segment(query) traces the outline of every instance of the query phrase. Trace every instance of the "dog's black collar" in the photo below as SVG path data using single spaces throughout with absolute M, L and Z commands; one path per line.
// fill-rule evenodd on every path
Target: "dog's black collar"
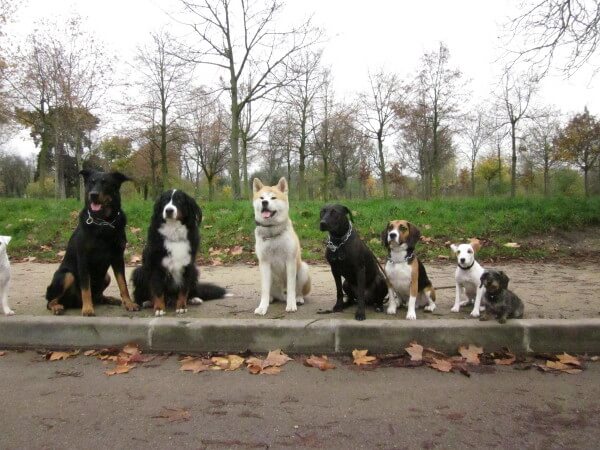
M 353 230 L 352 223 L 353 222 L 349 222 L 349 228 L 347 232 L 341 240 L 342 241 L 338 244 L 334 244 L 331 239 L 331 234 L 329 234 L 326 244 L 327 248 L 333 252 L 335 252 L 345 244 L 349 238 Z
M 102 219 L 97 219 L 93 217 L 92 217 L 91 213 L 88 208 L 87 213 L 88 213 L 88 217 L 85 221 L 86 224 L 91 225 L 108 226 L 114 229 L 115 227 L 115 223 L 119 217 L 120 215 L 120 210 L 117 214 L 114 220 L 111 222 L 106 221 Z
M 464 267 L 459 264 L 457 264 L 458 267 L 463 270 L 468 270 L 473 267 L 474 263 L 475 265 L 475 260 L 473 260 L 473 262 L 468 267 Z

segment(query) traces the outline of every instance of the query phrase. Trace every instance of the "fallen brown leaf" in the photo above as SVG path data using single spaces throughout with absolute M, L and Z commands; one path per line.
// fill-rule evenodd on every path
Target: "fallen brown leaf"
M 151 418 L 156 418 L 165 419 L 169 422 L 180 422 L 189 421 L 191 417 L 189 410 L 184 408 L 171 408 L 163 407 L 163 412 L 160 414 L 155 416 L 151 416 Z
M 241 246 L 235 246 L 231 248 L 230 254 L 234 256 L 241 255 L 243 252 L 243 247 Z
M 354 361 L 353 361 L 355 365 L 369 365 L 376 361 L 377 359 L 376 357 L 372 356 L 367 356 L 368 350 L 360 350 L 357 349 L 353 350 L 352 354 Z
M 138 348 L 137 344 L 130 343 L 130 344 L 125 345 L 122 350 L 123 352 L 127 354 L 132 355 L 139 353 L 140 353 L 139 346 Z
M 184 359 L 180 368 L 181 371 L 190 371 L 194 373 L 197 373 L 209 370 L 211 361 L 206 359 L 198 358 L 191 358 L 189 359 Z
M 98 353 L 97 352 L 96 350 L 88 350 L 84 352 L 84 355 L 87 356 L 94 356 Z
M 510 248 L 520 248 L 520 244 L 513 242 L 508 242 L 510 243 L 505 243 L 504 246 Z
M 137 263 L 141 262 L 142 259 L 140 255 L 132 255 L 130 259 L 130 263 Z
M 46 356 L 46 359 L 51 361 L 64 360 L 65 360 L 69 358 L 74 357 L 80 353 L 80 350 L 70 352 L 58 351 L 49 352 Z
M 435 369 L 441 372 L 448 372 L 452 371 L 452 364 L 450 361 L 439 359 L 433 358 L 433 362 L 430 365 L 430 367 Z
M 105 374 L 109 376 L 120 374 L 128 373 L 131 369 L 136 367 L 136 365 L 133 365 L 126 364 L 122 365 L 119 365 L 115 366 L 115 368 L 111 370 L 105 371 Z
M 140 232 L 141 230 L 141 228 L 133 227 L 129 227 L 130 232 L 134 234 L 136 234 Z
M 494 359 L 494 363 L 497 365 L 511 365 L 516 361 L 516 357 L 513 355 L 505 358 L 500 358 Z
M 411 342 L 408 347 L 405 348 L 405 351 L 410 355 L 411 359 L 411 361 L 422 361 L 423 355 L 423 346 L 420 345 L 415 342 Z
M 464 358 L 468 364 L 472 364 L 476 365 L 480 364 L 480 360 L 479 355 L 483 353 L 483 348 L 470 344 L 467 346 L 463 346 L 459 347 L 459 351 L 460 355 Z
M 329 361 L 327 356 L 323 355 L 320 357 L 312 355 L 305 360 L 305 365 L 317 368 L 323 371 L 330 369 L 334 369 L 337 367 L 331 363 Z
M 289 356 L 284 353 L 279 349 L 275 349 L 277 350 L 270 351 L 267 356 L 265 360 L 265 364 L 267 365 L 279 367 L 292 360 Z
M 581 362 L 580 361 L 577 357 L 564 353 L 562 354 L 558 355 L 555 356 L 557 357 L 559 362 L 566 364 L 577 366 L 581 366 Z
M 223 370 L 228 371 L 233 371 L 238 369 L 244 362 L 244 358 L 237 355 L 228 355 L 224 357 L 212 357 L 211 360 L 213 364 Z
M 223 264 L 222 260 L 219 258 L 215 258 L 211 260 L 211 266 L 222 266 Z
M 0 356 L 5 356 L 7 352 L 5 351 L 0 351 Z

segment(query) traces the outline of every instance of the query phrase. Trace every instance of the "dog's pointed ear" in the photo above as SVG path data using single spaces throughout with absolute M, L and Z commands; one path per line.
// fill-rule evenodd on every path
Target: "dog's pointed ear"
M 281 177 L 278 183 L 277 182 L 277 187 L 282 193 L 287 194 L 288 192 L 288 185 L 287 181 L 285 177 Z
M 83 177 L 85 183 L 87 180 L 91 174 L 93 172 L 87 169 L 84 169 L 80 171 L 79 174 L 80 175 Z
M 409 229 L 409 233 L 406 244 L 408 248 L 413 249 L 414 249 L 416 245 L 419 241 L 421 234 L 420 230 L 413 224 L 409 222 L 407 222 L 408 227 Z
M 6 245 L 8 245 L 12 238 L 11 236 L 0 236 L 0 243 L 2 243 Z
M 470 244 L 473 249 L 474 252 L 476 253 L 480 250 L 481 246 L 481 245 L 480 241 L 476 238 L 472 238 L 470 241 Z
M 389 249 L 388 232 L 390 226 L 390 222 L 388 222 L 388 223 L 384 229 L 381 233 L 381 240 L 382 244 L 385 248 Z
M 133 181 L 131 178 L 126 175 L 116 171 L 115 172 L 111 172 L 110 175 L 117 183 L 121 184 L 126 181 Z
M 451 251 L 452 250 L 455 254 L 458 250 L 458 246 L 454 244 L 450 244 Z
M 501 283 L 500 284 L 503 289 L 508 289 L 509 280 L 511 280 L 509 278 L 504 271 L 500 271 L 498 272 L 500 279 Z
M 253 183 L 253 192 L 255 193 L 257 192 L 265 186 L 259 178 L 254 178 Z

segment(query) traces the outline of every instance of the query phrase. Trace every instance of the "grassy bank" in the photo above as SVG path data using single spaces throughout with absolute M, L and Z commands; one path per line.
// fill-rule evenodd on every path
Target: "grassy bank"
M 600 198 L 522 198 L 516 199 L 496 198 L 421 200 L 349 200 L 344 202 L 354 213 L 356 228 L 378 255 L 385 254 L 379 242 L 379 235 L 389 219 L 405 218 L 418 225 L 426 239 L 417 251 L 426 259 L 436 258 L 440 255 L 449 255 L 446 242 L 463 240 L 475 236 L 483 240 L 482 258 L 510 257 L 539 258 L 547 255 L 545 250 L 524 245 L 519 248 L 503 247 L 506 242 L 518 242 L 528 236 L 600 225 Z M 60 261 L 60 254 L 76 224 L 80 204 L 74 200 L 61 201 L 29 199 L 0 199 L 0 235 L 11 235 L 10 253 L 13 258 L 34 257 L 41 261 Z M 225 262 L 253 260 L 253 213 L 249 202 L 222 201 L 202 204 L 204 219 L 202 225 L 202 258 L 207 264 L 215 260 Z M 291 202 L 292 217 L 303 247 L 304 258 L 308 260 L 322 260 L 325 234 L 318 230 L 319 210 L 323 203 L 319 201 Z M 128 234 L 129 245 L 128 258 L 141 253 L 152 209 L 152 202 L 124 199 L 124 209 L 129 219 Z

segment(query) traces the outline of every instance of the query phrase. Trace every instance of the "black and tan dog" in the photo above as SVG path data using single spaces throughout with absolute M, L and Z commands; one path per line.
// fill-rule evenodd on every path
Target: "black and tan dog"
M 502 271 L 489 269 L 484 271 L 480 278 L 481 282 L 481 287 L 485 288 L 482 304 L 485 306 L 485 311 L 479 320 L 489 320 L 492 315 L 497 319 L 499 323 L 503 324 L 510 318 L 515 318 L 519 319 L 523 317 L 524 309 L 524 305 L 518 296 L 508 289 L 509 277 Z
M 124 252 L 126 244 L 126 217 L 121 208 L 120 188 L 122 183 L 130 179 L 126 176 L 117 172 L 106 173 L 97 171 L 81 170 L 85 185 L 85 205 L 79 214 L 79 222 L 68 243 L 64 258 L 46 291 L 47 308 L 55 315 L 63 314 L 65 308 L 81 307 L 82 316 L 95 316 L 94 303 L 121 303 L 129 312 L 140 309 L 131 299 L 127 287 L 124 270 Z M 107 272 L 109 267 L 113 269 L 120 292 L 121 300 L 104 296 L 103 292 L 110 282 L 110 277 Z
M 424 306 L 425 311 L 432 312 L 436 308 L 435 301 L 435 291 L 422 263 L 414 254 L 415 247 L 419 240 L 421 235 L 420 231 L 416 226 L 405 220 L 396 220 L 388 223 L 381 235 L 382 243 L 388 250 L 388 258 L 385 267 L 385 272 L 391 284 L 389 291 L 389 300 L 387 314 L 395 314 L 400 302 L 398 296 L 404 303 L 408 297 L 408 303 L 406 319 L 411 320 L 416 320 L 416 306 Z
M 338 312 L 356 301 L 358 305 L 355 315 L 355 320 L 362 320 L 366 319 L 365 310 L 365 304 L 373 305 L 376 311 L 383 311 L 383 301 L 387 293 L 387 285 L 373 253 L 360 238 L 349 219 L 350 211 L 347 207 L 337 204 L 324 206 L 320 213 L 320 230 L 329 232 L 329 238 L 327 243 L 326 258 L 331 267 L 336 286 L 336 302 L 333 308 L 333 312 Z M 343 297 L 344 291 L 348 298 L 345 304 Z

